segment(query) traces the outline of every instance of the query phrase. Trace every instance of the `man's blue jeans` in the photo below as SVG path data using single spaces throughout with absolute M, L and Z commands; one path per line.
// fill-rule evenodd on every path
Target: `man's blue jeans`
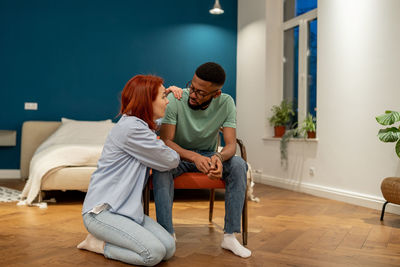
M 247 170 L 247 164 L 241 157 L 235 156 L 230 159 L 223 162 L 223 179 L 226 183 L 225 194 L 225 219 L 224 232 L 230 234 L 235 232 L 240 234 L 241 217 L 245 196 L 247 178 L 246 174 Z M 174 184 L 173 179 L 178 176 L 186 172 L 199 172 L 194 163 L 186 161 L 181 161 L 178 167 L 169 171 L 161 172 L 153 170 L 153 189 L 156 208 L 156 214 L 158 223 L 162 225 L 169 233 L 174 233 L 174 230 L 172 220 L 172 212 L 174 193 Z M 194 151 L 204 156 L 210 157 L 216 152 L 204 151 Z

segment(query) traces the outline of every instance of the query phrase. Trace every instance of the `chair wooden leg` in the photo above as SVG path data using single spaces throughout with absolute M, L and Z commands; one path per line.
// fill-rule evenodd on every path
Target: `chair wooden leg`
M 245 199 L 242 214 L 242 231 L 243 245 L 245 246 L 247 245 L 248 229 L 248 207 L 247 202 L 248 204 L 247 197 L 247 190 L 246 188 Z
M 144 214 L 148 216 L 149 216 L 149 209 L 150 193 L 150 189 L 149 182 L 148 182 L 145 187 L 143 191 L 143 202 Z
M 209 222 L 212 222 L 213 215 L 213 211 L 215 196 L 215 189 L 210 189 L 210 196 L 209 213 Z
M 383 206 L 382 209 L 381 214 L 380 221 L 383 221 L 384 214 L 386 206 L 386 205 L 390 202 L 386 201 Z

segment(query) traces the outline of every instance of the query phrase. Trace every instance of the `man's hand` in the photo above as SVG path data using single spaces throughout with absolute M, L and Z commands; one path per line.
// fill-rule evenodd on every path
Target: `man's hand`
M 216 179 L 220 179 L 222 178 L 222 174 L 223 166 L 221 161 L 219 157 L 215 155 L 214 154 L 211 158 L 211 168 L 207 175 L 208 175 L 209 178 L 214 180 Z
M 208 157 L 203 156 L 199 154 L 193 159 L 193 160 L 198 170 L 205 174 L 208 174 L 211 168 L 211 163 L 212 165 L 211 159 Z
M 182 88 L 176 87 L 178 86 L 171 86 L 167 88 L 165 92 L 166 92 L 167 96 L 171 91 L 173 93 L 176 99 L 180 100 L 182 98 L 182 94 L 183 92 Z

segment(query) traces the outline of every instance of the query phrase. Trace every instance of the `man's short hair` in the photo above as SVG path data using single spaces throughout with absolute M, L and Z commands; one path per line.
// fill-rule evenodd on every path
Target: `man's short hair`
M 208 81 L 220 86 L 224 84 L 226 77 L 225 71 L 224 70 L 219 64 L 212 62 L 208 62 L 201 65 L 197 68 L 195 73 L 197 77 L 205 81 Z

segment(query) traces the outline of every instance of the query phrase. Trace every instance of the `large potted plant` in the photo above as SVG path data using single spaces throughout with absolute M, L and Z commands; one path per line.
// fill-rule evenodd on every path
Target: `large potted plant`
M 382 125 L 386 126 L 390 125 L 393 127 L 389 127 L 382 129 L 380 129 L 378 133 L 378 138 L 383 142 L 395 142 L 395 152 L 400 159 L 400 126 L 395 126 L 396 123 L 400 121 L 400 112 L 394 111 L 385 111 L 385 114 L 376 117 L 377 122 Z M 382 195 L 386 201 L 383 205 L 380 220 L 382 221 L 384 216 L 385 208 L 388 203 L 392 203 L 400 205 L 400 177 L 387 177 L 382 180 L 381 187 Z
M 292 108 L 292 103 L 288 102 L 284 100 L 279 104 L 281 105 L 275 105 L 271 108 L 272 114 L 272 115 L 269 119 L 269 121 L 270 125 L 274 127 L 274 137 L 281 137 L 283 136 L 285 132 L 286 126 L 290 121 L 292 116 L 295 114 Z
M 383 142 L 396 142 L 395 149 L 396 154 L 400 159 L 400 126 L 395 128 L 394 124 L 400 121 L 400 112 L 394 111 L 385 111 L 385 114 L 376 117 L 377 122 L 382 125 L 386 126 L 390 125 L 394 125 L 392 127 L 384 128 L 385 129 L 380 129 L 378 133 L 378 138 Z
M 297 130 L 299 134 L 305 137 L 307 136 L 307 138 L 316 138 L 316 118 L 311 115 L 313 114 L 308 113 L 305 119 L 302 121 Z

